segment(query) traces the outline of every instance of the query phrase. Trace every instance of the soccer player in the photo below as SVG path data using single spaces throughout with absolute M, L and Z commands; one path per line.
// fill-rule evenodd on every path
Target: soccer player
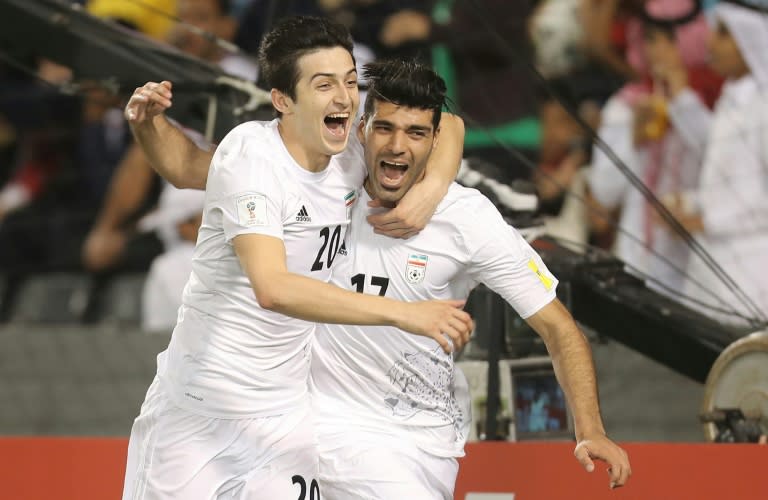
M 357 133 L 363 145 L 368 173 L 360 203 L 353 211 L 347 242 L 348 255 L 340 257 L 331 282 L 363 293 L 408 300 L 465 297 L 479 283 L 483 283 L 503 297 L 544 340 L 574 416 L 577 443 L 575 455 L 588 471 L 594 469 L 593 459 L 604 459 L 610 466 L 610 487 L 622 486 L 631 474 L 627 454 L 606 437 L 599 411 L 595 375 L 589 345 L 570 315 L 555 296 L 556 281 L 539 257 L 515 229 L 508 225 L 491 202 L 477 191 L 453 184 L 422 232 L 407 240 L 396 240 L 376 234 L 364 218 L 381 209 L 368 207 L 366 202 L 375 198 L 385 207 L 394 207 L 424 174 L 426 162 L 438 138 L 441 113 L 445 97 L 445 83 L 431 69 L 414 63 L 391 62 L 367 64 L 365 74 L 370 89 Z M 462 456 L 469 422 L 469 400 L 464 379 L 448 355 L 431 339 L 409 335 L 390 327 L 319 325 L 314 341 L 310 383 L 320 451 L 320 472 L 323 495 L 336 499 L 451 499 L 458 467 L 455 457 Z
M 459 309 L 464 301 L 427 301 L 408 303 L 344 290 L 328 284 L 333 263 L 343 254 L 346 228 L 366 171 L 358 146 L 345 150 L 359 100 L 350 34 L 338 24 L 319 18 L 291 18 L 280 24 L 265 37 L 260 52 L 260 68 L 272 88 L 272 102 L 280 118 L 268 123 L 250 122 L 234 128 L 217 148 L 208 172 L 204 213 L 191 272 L 169 348 L 158 356 L 158 370 L 131 433 L 123 498 L 180 498 L 184 499 L 241 498 L 296 499 L 298 487 L 315 495 L 318 459 L 307 386 L 312 337 L 316 322 L 329 322 L 389 325 L 432 338 L 446 350 L 463 346 L 473 325 L 467 314 Z M 142 123 L 155 122 L 145 89 L 137 89 L 125 112 L 141 140 Z

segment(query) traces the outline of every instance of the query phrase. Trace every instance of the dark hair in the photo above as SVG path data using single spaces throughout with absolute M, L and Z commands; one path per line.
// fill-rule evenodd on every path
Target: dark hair
M 307 16 L 296 16 L 283 19 L 271 30 L 264 37 L 260 45 L 258 60 L 261 75 L 267 88 L 274 88 L 294 99 L 296 98 L 296 85 L 299 79 L 298 59 L 308 53 L 323 48 L 341 47 L 348 51 L 354 62 L 352 37 L 346 27 L 326 18 Z
M 415 61 L 391 60 L 371 63 L 364 65 L 363 77 L 367 84 L 368 92 L 364 110 L 366 115 L 371 116 L 374 112 L 374 101 L 384 101 L 403 106 L 433 111 L 432 125 L 435 131 L 440 123 L 442 109 L 446 102 L 446 85 L 443 79 L 429 67 Z

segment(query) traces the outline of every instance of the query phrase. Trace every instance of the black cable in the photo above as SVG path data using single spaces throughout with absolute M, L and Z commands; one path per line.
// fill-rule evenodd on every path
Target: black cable
M 468 0 L 480 15 L 478 16 L 485 26 L 494 37 L 499 45 L 514 60 L 523 61 L 530 72 L 540 84 L 544 86 L 562 105 L 589 136 L 595 144 L 615 165 L 636 189 L 640 191 L 647 201 L 673 230 L 707 266 L 737 299 L 758 318 L 768 321 L 764 314 L 731 276 L 727 274 L 708 252 L 703 247 L 680 223 L 658 199 L 652 192 L 631 170 L 567 102 L 563 101 L 551 88 L 545 77 L 538 71 L 532 63 L 525 58 L 520 56 L 517 52 L 495 29 L 488 19 L 492 14 L 476 0 Z

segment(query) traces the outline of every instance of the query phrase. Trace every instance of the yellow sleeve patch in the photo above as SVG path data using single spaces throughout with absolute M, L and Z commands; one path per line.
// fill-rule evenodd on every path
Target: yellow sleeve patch
M 530 259 L 528 262 L 528 266 L 538 277 L 542 283 L 548 291 L 552 288 L 553 284 L 553 280 L 548 276 L 542 273 L 534 259 Z

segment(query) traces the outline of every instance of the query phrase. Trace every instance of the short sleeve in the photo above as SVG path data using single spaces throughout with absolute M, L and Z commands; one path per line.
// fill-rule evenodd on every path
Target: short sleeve
M 286 194 L 284 185 L 279 181 L 280 167 L 276 162 L 268 157 L 270 142 L 264 135 L 238 133 L 238 128 L 227 135 L 218 147 L 213 158 L 207 187 L 209 208 L 220 211 L 226 242 L 241 234 L 260 234 L 283 239 L 283 216 Z
M 466 217 L 462 230 L 467 248 L 470 254 L 468 272 L 475 280 L 483 283 L 506 300 L 523 319 L 530 317 L 555 298 L 558 281 L 550 272 L 540 257 L 518 232 L 504 220 L 490 201 L 480 196 L 477 204 L 473 202 L 474 208 L 465 211 L 472 216 Z

